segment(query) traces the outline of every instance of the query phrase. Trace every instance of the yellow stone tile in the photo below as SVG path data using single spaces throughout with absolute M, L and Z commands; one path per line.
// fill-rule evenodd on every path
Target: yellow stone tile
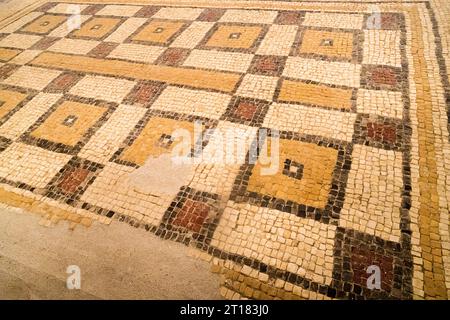
M 351 59 L 353 50 L 353 33 L 349 32 L 333 32 L 308 29 L 304 32 L 302 42 L 299 51 L 300 53 L 317 54 L 326 56 L 344 58 Z
M 73 36 L 78 37 L 90 38 L 99 39 L 103 37 L 107 34 L 118 25 L 122 20 L 118 18 L 111 18 L 95 17 L 83 24 L 80 29 L 76 30 L 72 33 Z
M 214 47 L 229 48 L 249 48 L 253 45 L 263 29 L 259 26 L 251 26 L 229 25 L 220 25 L 216 31 L 213 34 L 206 44 L 208 46 Z
M 1 118 L 11 111 L 13 109 L 21 102 L 25 99 L 27 95 L 19 92 L 8 90 L 0 90 L 0 118 Z
M 184 25 L 184 22 L 174 21 L 163 21 L 153 20 L 140 31 L 132 37 L 132 40 L 150 42 L 160 43 L 164 44 L 168 43 L 175 33 L 179 31 Z
M 305 103 L 315 105 L 333 108 L 350 110 L 352 106 L 352 90 L 348 89 L 343 89 L 328 87 L 328 86 L 288 80 L 284 80 L 282 84 L 278 100 L 284 101 Z
M 91 127 L 96 123 L 107 110 L 107 108 L 70 101 L 64 101 L 44 122 L 44 123 L 32 132 L 31 136 L 38 138 L 45 139 L 53 142 L 60 143 L 70 146 L 75 146 L 89 129 Z M 75 116 L 76 120 L 69 126 L 64 124 L 64 121 L 70 116 Z
M 22 52 L 21 50 L 12 49 L 6 48 L 0 48 L 0 62 L 6 62 L 18 55 L 18 54 Z
M 280 139 L 279 148 L 280 146 L 279 167 L 276 175 L 261 175 L 261 170 L 263 167 L 258 160 L 253 170 L 248 183 L 248 191 L 270 196 L 318 208 L 324 208 L 327 202 L 329 191 L 331 186 L 332 176 L 337 159 L 338 153 L 337 149 L 318 146 L 315 144 L 291 140 Z M 303 176 L 299 179 L 294 178 L 283 174 L 284 167 L 284 163 L 286 159 L 299 163 L 303 165 Z M 269 145 L 268 151 L 270 155 L 270 139 L 263 148 L 263 151 Z
M 64 22 L 67 18 L 66 16 L 45 14 L 34 21 L 30 24 L 21 29 L 21 31 L 40 34 L 46 34 L 54 29 Z
M 110 60 L 88 57 L 46 52 L 44 52 L 32 61 L 31 64 L 45 66 L 53 68 L 61 68 L 75 71 L 90 72 L 108 75 L 127 77 L 143 80 L 151 80 L 171 83 L 172 84 L 187 85 L 199 88 L 210 89 L 214 89 L 226 92 L 232 92 L 240 78 L 239 74 L 200 70 L 157 65 L 149 65 L 124 61 Z
M 145 127 L 137 138 L 129 148 L 125 150 L 120 159 L 141 165 L 143 165 L 149 156 L 157 157 L 166 153 L 171 153 L 176 145 L 181 142 L 181 138 L 177 138 L 170 144 L 165 146 L 160 140 L 162 134 L 171 136 L 175 130 L 187 130 L 191 136 L 191 142 L 192 148 L 194 141 L 194 123 L 186 121 L 182 121 L 165 118 L 156 117 L 152 117 L 148 122 Z

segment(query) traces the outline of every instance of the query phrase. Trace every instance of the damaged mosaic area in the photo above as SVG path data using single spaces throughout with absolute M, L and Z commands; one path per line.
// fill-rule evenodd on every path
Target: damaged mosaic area
M 246 9 L 243 3 L 233 1 L 212 5 L 108 4 L 83 2 L 79 4 L 46 2 L 0 29 L 0 202 L 40 213 L 54 222 L 64 219 L 79 223 L 122 221 L 161 237 L 186 244 L 193 255 L 212 262 L 212 271 L 222 275 L 221 294 L 228 299 L 410 299 L 414 298 L 445 299 L 450 297 L 449 179 L 450 173 L 447 107 L 449 86 L 433 10 L 424 3 L 397 4 L 383 3 L 373 25 L 374 14 L 368 4 L 297 4 L 256 2 L 259 8 Z M 172 133 L 181 128 L 194 142 L 191 152 L 192 158 L 220 153 L 222 132 L 240 132 L 231 142 L 248 141 L 244 156 L 248 161 L 251 143 L 258 140 L 262 128 L 268 132 L 264 146 L 279 131 L 279 167 L 272 175 L 262 175 L 262 163 L 207 163 L 200 160 L 182 169 L 171 168 L 169 156 L 180 142 Z M 367 289 L 368 266 L 380 266 L 381 289 Z M 205 138 L 197 142 L 194 132 L 198 122 Z M 73 6 L 80 12 L 74 19 Z M 76 21 L 80 28 L 70 28 Z

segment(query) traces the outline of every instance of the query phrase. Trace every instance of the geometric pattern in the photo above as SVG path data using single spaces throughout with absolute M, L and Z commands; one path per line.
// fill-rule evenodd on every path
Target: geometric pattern
M 276 2 L 255 1 L 252 8 L 232 0 L 227 2 L 197 3 L 188 8 L 176 0 L 169 5 L 82 2 L 80 28 L 70 28 L 72 18 L 66 3 L 46 2 L 40 7 L 31 7 L 24 18 L 0 28 L 0 188 L 22 195 L 33 193 L 45 205 L 92 213 L 105 220 L 118 219 L 167 239 L 179 241 L 210 257 L 226 278 L 237 267 L 240 277 L 223 283 L 225 297 L 270 298 L 303 297 L 348 299 L 411 298 L 450 298 L 450 236 L 447 223 L 450 200 L 449 85 L 436 11 L 426 2 L 397 3 L 385 0 L 373 16 L 366 3 Z M 221 156 L 220 144 L 231 145 L 242 140 L 248 141 L 240 163 L 208 163 L 207 156 Z M 155 173 L 152 163 L 164 162 L 181 149 L 189 156 L 188 170 L 179 176 L 168 168 Z M 381 269 L 381 289 L 367 288 L 368 268 L 375 265 Z M 161 189 L 136 184 L 136 178 L 157 173 Z M 175 177 L 184 184 L 163 191 L 163 184 Z M 234 128 L 238 136 L 221 138 L 221 129 Z M 272 150 L 280 150 L 279 157 L 270 157 Z M 274 165 L 276 169 L 269 175 L 263 174 Z M 259 161 L 250 162 L 254 150 Z M 12 199 L 0 198 L 0 202 L 11 203 Z M 184 138 L 192 143 L 184 149 Z

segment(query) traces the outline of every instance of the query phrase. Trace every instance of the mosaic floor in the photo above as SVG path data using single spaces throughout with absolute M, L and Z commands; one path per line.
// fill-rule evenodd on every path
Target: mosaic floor
M 74 225 L 122 221 L 161 237 L 186 244 L 193 255 L 212 262 L 212 271 L 222 274 L 221 293 L 225 298 L 279 299 L 401 299 L 448 299 L 450 295 L 450 248 L 449 215 L 450 193 L 449 84 L 437 16 L 428 1 L 402 3 L 385 1 L 377 5 L 361 3 L 236 1 L 172 1 L 170 6 L 161 1 L 136 1 L 136 5 L 81 1 L 77 3 L 40 2 L 0 29 L 0 203 L 42 214 L 47 225 L 66 219 Z M 278 134 L 278 165 L 272 174 L 262 174 L 267 164 L 249 161 L 255 142 L 262 138 L 264 146 L 272 148 Z M 198 160 L 188 165 L 170 166 L 170 155 L 180 145 L 173 132 L 181 128 L 194 143 L 190 155 Z M 247 142 L 240 162 L 207 162 L 199 155 L 213 157 L 222 151 L 224 132 L 239 133 L 225 138 L 225 143 Z M 375 265 L 381 269 L 381 288 L 373 290 L 367 287 L 368 267 Z M 195 133 L 199 125 L 202 139 L 198 141 Z

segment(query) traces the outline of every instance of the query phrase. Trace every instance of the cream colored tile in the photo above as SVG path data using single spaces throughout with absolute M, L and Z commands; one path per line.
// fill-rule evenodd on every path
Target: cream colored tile
M 0 154 L 0 177 L 4 178 L 11 181 L 24 183 L 37 188 L 44 188 L 59 171 L 70 159 L 73 156 L 59 153 L 51 152 L 41 148 L 20 143 L 14 143 Z
M 34 45 L 37 42 L 42 38 L 41 36 L 24 34 L 11 34 L 0 40 L 0 47 L 9 47 L 23 49 L 27 49 Z
M 330 284 L 332 280 L 334 239 L 336 230 L 335 226 L 319 222 L 312 219 L 305 219 L 292 214 L 272 209 L 258 207 L 248 204 L 239 204 L 229 201 L 215 232 L 211 245 L 227 252 L 245 256 L 252 259 L 256 259 L 272 267 L 281 268 L 282 264 L 286 265 L 288 271 L 319 283 Z
M 278 12 L 277 11 L 259 10 L 248 10 L 232 9 L 228 9 L 224 14 L 219 21 L 222 22 L 248 23 L 265 24 L 272 24 L 277 16 Z
M 400 221 L 401 195 L 403 187 L 402 176 L 402 154 L 398 152 L 375 148 L 355 144 L 352 155 L 352 164 L 347 183 L 345 200 L 343 208 L 340 214 L 340 225 L 344 227 L 353 229 L 383 238 L 383 239 L 398 242 L 400 238 Z
M 108 56 L 110 58 L 116 58 L 129 60 L 142 62 L 149 63 L 153 63 L 166 49 L 165 47 L 153 46 L 134 44 L 124 43 L 116 47 Z
M 79 4 L 72 4 L 62 3 L 58 3 L 57 5 L 47 11 L 47 12 L 51 13 L 68 14 L 72 14 L 77 11 L 81 12 L 82 11 L 89 5 Z
M 144 18 L 134 18 L 134 17 L 128 19 L 124 22 L 110 35 L 105 39 L 105 42 L 113 42 L 120 43 L 124 41 L 126 39 L 135 31 L 148 20 Z
M 317 12 L 306 12 L 304 21 L 303 21 L 302 25 L 306 26 L 321 27 L 336 28 L 349 29 L 362 29 L 364 17 L 362 14 L 333 13 Z
M 288 57 L 283 74 L 284 76 L 294 78 L 305 80 L 310 80 L 326 84 L 342 85 L 345 86 L 358 88 L 360 85 L 360 81 L 361 65 L 351 63 L 326 61 L 296 57 Z
M 164 7 L 166 8 L 161 8 L 157 13 L 152 16 L 152 18 L 157 19 L 162 19 L 183 20 L 196 20 L 198 16 L 202 13 L 203 9 L 199 8 L 184 8 L 168 7 Z
M 351 142 L 354 130 L 354 123 L 356 119 L 356 114 L 345 112 L 327 110 L 318 108 L 287 104 L 273 103 L 270 107 L 266 115 L 263 126 L 279 130 L 293 131 L 303 134 L 315 135 L 347 141 Z
M 403 108 L 402 93 L 400 92 L 389 91 L 379 90 L 373 90 L 359 89 L 357 95 L 357 112 L 363 113 L 374 114 L 382 116 L 403 119 Z
M 400 49 L 401 31 L 389 30 L 364 30 L 363 64 L 386 65 L 397 67 L 401 67 L 401 53 Z
M 142 6 L 122 5 L 106 5 L 105 7 L 97 12 L 96 15 L 115 16 L 130 17 L 132 16 L 142 8 Z
M 26 50 L 24 51 L 15 57 L 11 60 L 10 59 L 10 63 L 19 64 L 19 65 L 23 65 L 31 61 L 43 51 L 41 50 Z
M 185 30 L 171 43 L 170 47 L 178 47 L 183 48 L 192 49 L 197 46 L 199 42 L 203 39 L 207 32 L 211 29 L 215 22 L 205 22 L 195 21 Z
M 152 106 L 152 109 L 155 109 L 205 117 L 212 119 L 219 119 L 228 106 L 231 96 L 226 94 L 203 91 L 189 89 L 170 86 L 165 89 Z
M 0 33 L 12 33 L 18 30 L 25 25 L 39 17 L 45 13 L 42 12 L 32 12 L 11 23 L 4 27 L 5 28 L 0 29 Z
M 259 75 L 250 74 L 246 74 L 236 92 L 236 94 L 241 96 L 246 97 L 261 99 L 272 101 L 273 97 L 278 81 L 278 77 L 263 76 Z
M 98 45 L 101 42 L 92 40 L 74 39 L 62 38 L 64 39 L 59 40 L 47 49 L 48 51 L 52 51 L 56 52 L 74 54 L 81 54 L 85 55 Z
M 61 71 L 47 69 L 35 67 L 26 66 L 22 66 L 6 79 L 3 83 L 11 85 L 40 90 L 44 89 L 51 81 L 61 74 Z
M 144 115 L 148 109 L 136 106 L 120 105 L 114 112 L 104 125 L 95 133 L 79 153 L 79 156 L 94 162 L 106 164 L 112 156 L 118 149 L 137 123 Z
M 50 32 L 49 36 L 54 37 L 64 37 L 68 35 L 69 33 L 78 28 L 86 21 L 92 16 L 90 15 L 80 15 L 78 21 L 78 18 L 69 18 L 67 22 L 61 25 L 52 31 Z
M 30 101 L 24 106 L 11 116 L 0 128 L 0 135 L 13 140 L 17 139 L 21 135 L 43 115 L 53 105 L 63 96 L 60 94 L 40 93 Z
M 200 68 L 204 68 L 236 72 L 240 72 L 242 73 L 246 72 L 251 63 L 253 56 L 252 54 L 239 53 L 235 52 L 229 52 L 210 50 L 193 50 L 182 65 L 187 66 Z
M 122 79 L 118 79 L 110 77 L 96 76 L 87 75 L 71 88 L 69 93 L 83 97 L 98 99 L 120 103 L 136 84 L 134 81 L 131 81 Z
M 292 25 L 272 25 L 269 29 L 257 51 L 257 54 L 264 55 L 274 55 L 285 56 L 289 55 L 297 33 L 298 26 Z

